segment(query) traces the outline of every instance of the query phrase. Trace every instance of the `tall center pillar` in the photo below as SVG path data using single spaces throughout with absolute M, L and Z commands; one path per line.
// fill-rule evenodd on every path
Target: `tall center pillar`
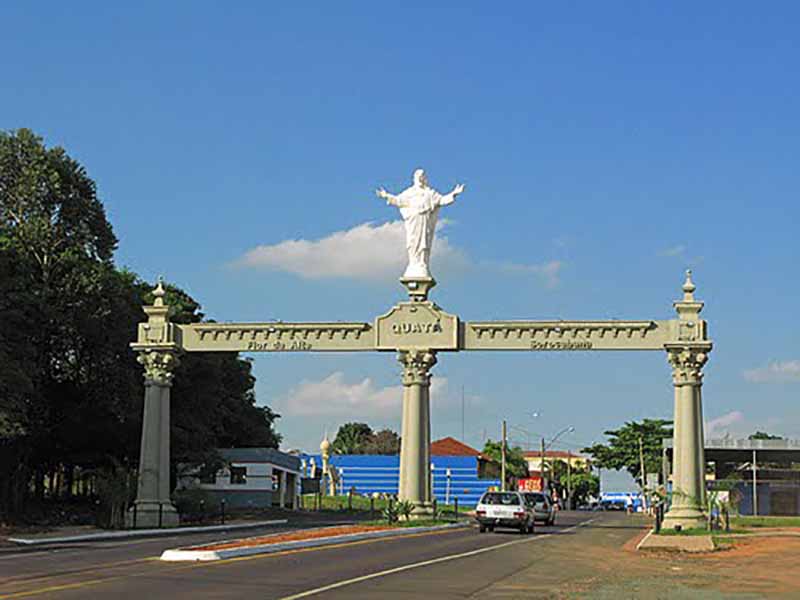
M 430 484 L 430 370 L 437 362 L 435 352 L 423 350 L 398 351 L 398 359 L 403 367 L 403 395 L 400 468 L 399 495 L 400 500 L 408 501 L 415 505 L 413 514 L 417 516 L 432 514 L 432 500 Z

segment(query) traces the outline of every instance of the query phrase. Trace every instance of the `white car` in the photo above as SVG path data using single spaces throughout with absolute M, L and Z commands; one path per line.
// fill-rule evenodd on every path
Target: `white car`
M 546 525 L 551 526 L 555 524 L 556 516 L 556 509 L 554 504 L 546 494 L 539 492 L 524 492 L 523 494 L 526 500 L 531 506 L 533 510 L 535 520 L 542 522 Z
M 534 514 L 532 508 L 520 492 L 510 491 L 503 492 L 494 491 L 484 493 L 481 497 L 475 511 L 475 517 L 478 522 L 480 532 L 493 531 L 495 527 L 501 527 L 518 529 L 522 533 L 534 533 Z

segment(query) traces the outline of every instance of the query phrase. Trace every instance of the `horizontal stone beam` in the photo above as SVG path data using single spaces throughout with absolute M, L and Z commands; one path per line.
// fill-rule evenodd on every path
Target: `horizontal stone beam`
M 504 350 L 509 351 L 584 351 L 607 350 L 664 350 L 665 343 L 676 342 L 681 334 L 679 322 L 675 320 L 665 321 L 493 321 L 464 323 L 460 349 L 470 351 Z M 705 325 L 702 321 L 692 325 L 697 331 L 682 334 L 686 341 L 704 339 Z
M 374 350 L 375 337 L 372 326 L 366 323 L 285 323 L 244 323 L 229 324 L 207 323 L 184 325 L 177 325 L 180 346 L 186 351 L 265 352 L 365 351 Z
M 665 350 L 669 345 L 708 342 L 704 320 L 626 321 L 493 321 L 458 322 L 458 317 L 441 312 L 431 313 L 428 307 L 421 305 L 394 311 L 376 320 L 376 324 L 348 322 L 306 323 L 254 323 L 140 324 L 138 341 L 131 346 L 136 350 L 181 350 L 189 352 L 324 352 L 383 351 L 421 349 L 440 351 L 590 351 L 613 350 Z

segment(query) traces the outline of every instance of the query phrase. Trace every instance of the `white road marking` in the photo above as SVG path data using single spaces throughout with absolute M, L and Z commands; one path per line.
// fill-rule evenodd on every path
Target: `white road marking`
M 296 594 L 281 598 L 281 600 L 296 600 L 325 592 L 357 583 L 397 573 L 435 564 L 468 557 L 519 544 L 532 542 L 553 536 L 553 532 L 525 539 L 517 540 L 479 549 L 406 565 L 338 582 Z M 561 531 L 568 532 L 593 522 L 597 518 L 593 518 Z

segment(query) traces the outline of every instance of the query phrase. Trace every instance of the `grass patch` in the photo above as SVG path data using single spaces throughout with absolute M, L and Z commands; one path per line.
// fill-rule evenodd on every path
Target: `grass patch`
M 711 535 L 711 532 L 706 528 L 695 528 L 693 529 L 686 529 L 679 531 L 671 529 L 663 529 L 656 535 L 667 536 L 698 536 Z
M 317 499 L 316 494 L 305 494 L 300 497 L 300 507 L 305 510 L 345 511 L 358 512 L 369 512 L 373 506 L 375 513 L 379 513 L 390 504 L 387 498 L 376 498 L 372 500 L 368 497 L 354 494 L 350 499 L 348 495 L 322 496 Z M 440 512 L 454 514 L 454 504 L 446 505 L 439 503 L 436 509 Z M 466 506 L 459 504 L 459 514 L 463 514 L 474 509 L 474 506 Z M 398 500 L 392 500 L 393 505 L 397 505 Z
M 453 519 L 422 519 L 408 521 L 399 521 L 389 524 L 392 527 L 404 528 L 417 527 L 426 527 L 451 524 L 455 522 Z M 366 521 L 364 525 L 387 525 L 386 520 L 375 520 L 373 521 Z
M 772 527 L 800 527 L 800 517 L 783 516 L 739 516 L 737 517 L 731 517 L 731 525 L 737 527 L 757 528 Z

